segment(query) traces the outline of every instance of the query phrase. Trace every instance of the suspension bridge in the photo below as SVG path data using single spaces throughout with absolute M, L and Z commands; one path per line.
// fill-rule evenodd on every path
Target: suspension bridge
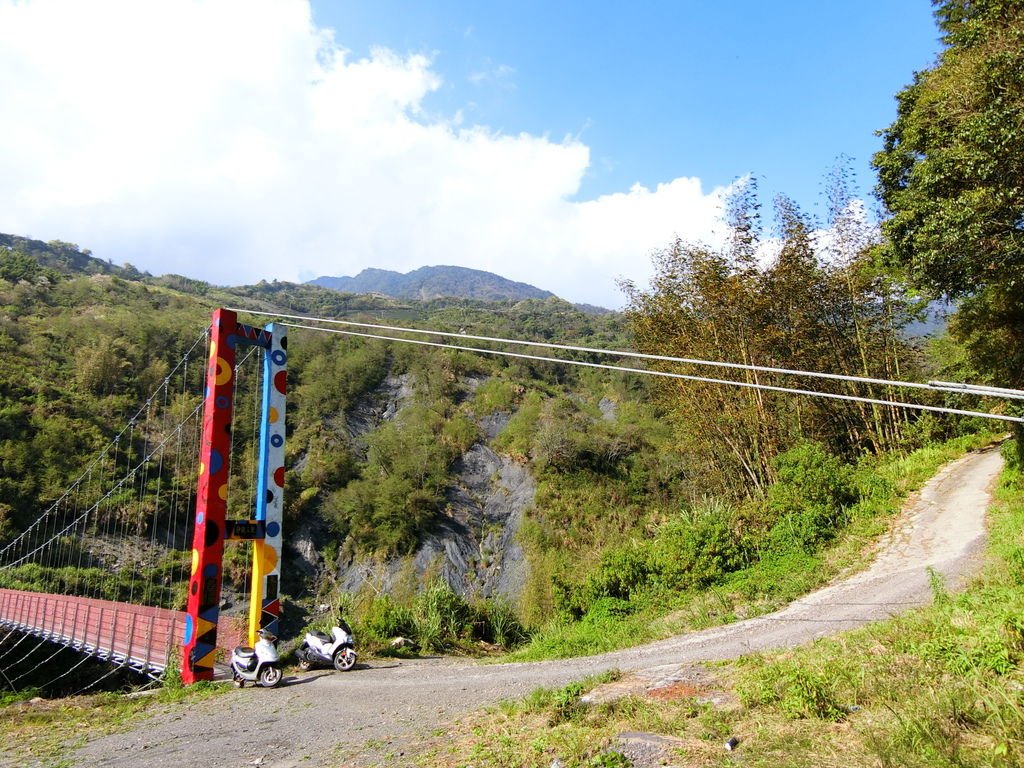
M 0 685 L 16 683 L 65 648 L 81 654 L 80 664 L 92 659 L 109 663 L 109 670 L 84 688 L 98 685 L 105 677 L 126 669 L 157 679 L 179 664 L 184 683 L 212 679 L 219 654 L 246 640 L 251 645 L 259 628 L 279 634 L 288 328 L 292 328 L 681 379 L 1022 423 L 1016 416 L 713 377 L 678 370 L 679 366 L 753 370 L 815 379 L 1024 399 L 1020 391 L 942 382 L 902 382 L 511 339 L 219 308 L 208 327 L 194 340 L 149 398 L 61 495 L 31 525 L 0 548 Z M 677 367 L 639 368 L 593 361 L 600 354 Z M 238 322 L 238 312 L 275 319 L 262 329 Z M 229 605 L 247 604 L 246 614 L 220 615 Z M 510 350 L 517 345 L 545 349 L 545 355 Z M 54 682 L 72 672 L 73 668 L 54 671 Z M 581 352 L 585 360 L 554 356 Z
M 149 399 L 67 490 L 29 527 L 0 550 L 0 657 L 20 665 L 44 664 L 43 643 L 67 647 L 113 665 L 111 673 L 124 667 L 152 677 L 159 677 L 178 658 L 185 683 L 212 678 L 218 652 L 248 639 L 251 645 L 259 629 L 278 633 L 281 523 L 283 505 L 287 339 L 285 330 L 271 324 L 262 329 L 239 323 L 235 312 L 217 309 L 209 329 L 195 341 Z M 220 619 L 225 570 L 225 542 L 247 542 L 252 556 L 245 598 L 249 601 L 247 630 Z M 237 556 L 226 563 L 237 569 Z

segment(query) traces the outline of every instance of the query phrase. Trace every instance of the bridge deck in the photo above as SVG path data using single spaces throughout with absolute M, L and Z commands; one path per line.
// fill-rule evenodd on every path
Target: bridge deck
M 186 613 L 166 609 L 89 598 L 0 589 L 0 626 L 31 634 L 117 664 L 125 664 L 146 674 L 155 675 L 162 673 L 172 656 L 180 654 Z M 228 631 L 229 641 L 237 641 L 236 633 Z

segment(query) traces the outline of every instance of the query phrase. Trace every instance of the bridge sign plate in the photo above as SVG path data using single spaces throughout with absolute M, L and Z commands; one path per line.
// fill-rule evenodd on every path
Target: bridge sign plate
M 227 540 L 260 540 L 264 539 L 266 534 L 264 521 L 260 520 L 225 520 L 225 531 Z

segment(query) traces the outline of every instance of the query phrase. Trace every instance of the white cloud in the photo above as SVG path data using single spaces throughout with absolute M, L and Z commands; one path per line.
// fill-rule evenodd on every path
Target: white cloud
M 474 85 L 491 84 L 500 81 L 506 81 L 515 75 L 515 68 L 504 64 L 496 65 L 488 59 L 485 62 L 485 68 L 468 74 L 468 81 Z M 506 87 L 513 87 L 513 83 L 506 83 Z
M 442 83 L 429 58 L 378 49 L 362 60 L 351 57 L 328 31 L 314 27 L 307 2 L 296 0 L 92 0 L 38 0 L 30 2 L 0 2 L 0 232 L 76 241 L 101 256 L 159 273 L 176 272 L 224 284 L 354 273 L 369 266 L 406 271 L 426 264 L 455 264 L 490 270 L 549 289 L 569 299 L 617 306 L 622 303 L 614 278 L 625 275 L 642 283 L 650 273 L 649 250 L 666 245 L 675 232 L 690 240 L 711 238 L 723 189 L 704 193 L 697 179 L 682 179 L 586 201 L 573 201 L 590 161 L 590 149 L 577 139 L 498 134 L 485 126 L 464 126 L 460 113 L 441 119 L 424 111 L 424 100 Z

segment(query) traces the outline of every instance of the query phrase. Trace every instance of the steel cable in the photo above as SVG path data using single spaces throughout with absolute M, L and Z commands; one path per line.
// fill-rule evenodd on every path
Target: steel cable
M 12 646 L 2 653 L 0 653 L 0 661 L 8 655 L 16 648 L 26 639 L 32 634 L 23 630 L 17 629 L 14 631 L 18 631 L 22 632 L 22 637 L 17 640 Z
M 99 683 L 127 667 L 127 661 L 115 666 L 109 671 L 91 683 L 87 685 L 70 695 L 73 696 L 78 696 L 89 690 L 95 688 Z
M 140 464 L 130 471 L 107 492 L 102 499 L 79 516 L 72 524 L 77 524 L 85 515 L 94 510 L 105 501 L 109 500 L 115 492 L 119 491 L 128 480 L 135 475 Z M 203 406 L 201 402 L 182 422 L 176 429 L 181 429 L 188 421 L 197 416 Z M 0 566 L 0 570 L 15 566 L 26 560 L 40 548 L 38 548 L 23 556 L 18 560 L 6 565 Z M 157 450 L 170 439 L 169 435 L 153 452 Z M 57 535 L 65 533 L 68 529 L 66 528 Z
M 287 323 L 281 323 L 287 327 L 350 336 L 367 338 L 439 348 L 443 348 L 490 355 L 572 365 L 590 368 L 661 377 L 797 395 L 808 396 L 949 414 L 976 417 L 1024 424 L 1024 417 L 1020 417 L 911 403 L 868 398 L 842 394 L 698 376 L 672 372 L 628 367 L 497 350 L 439 343 L 415 339 L 405 339 L 381 335 Z
M 40 686 L 39 689 L 42 690 L 65 678 L 80 667 L 89 660 L 94 658 L 94 654 L 90 653 L 86 653 L 83 651 L 85 654 L 79 662 L 48 682 Z
M 762 372 L 865 384 L 875 384 L 932 391 L 943 391 L 963 394 L 966 387 L 978 394 L 1015 399 L 1024 399 L 1024 391 L 1005 388 L 985 387 L 938 381 L 926 383 L 902 381 L 777 367 L 651 354 L 625 350 L 614 350 L 519 339 L 482 336 L 456 332 L 401 327 L 298 315 L 292 315 L 245 309 L 227 308 L 233 311 L 253 315 L 323 323 L 415 334 L 468 339 L 472 340 L 542 348 L 683 364 Z M 306 327 L 283 323 L 290 327 Z
M 13 682 L 17 682 L 30 674 L 34 671 L 47 663 L 68 647 L 62 643 L 58 643 L 57 649 L 53 654 L 24 672 L 20 675 L 12 679 Z

